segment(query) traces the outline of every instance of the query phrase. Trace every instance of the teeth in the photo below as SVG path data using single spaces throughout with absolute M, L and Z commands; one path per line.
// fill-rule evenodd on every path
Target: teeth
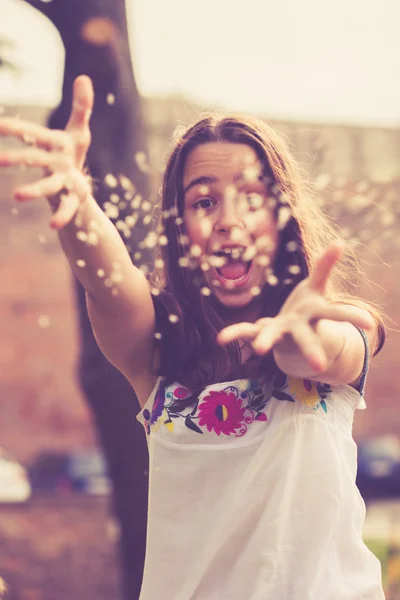
M 226 264 L 227 260 L 225 256 L 212 255 L 209 257 L 209 261 L 212 266 L 216 268 L 219 268 Z
M 216 256 L 227 256 L 237 260 L 238 259 L 242 256 L 245 249 L 241 247 L 235 247 L 231 248 L 223 248 L 219 250 L 216 254 L 218 255 Z

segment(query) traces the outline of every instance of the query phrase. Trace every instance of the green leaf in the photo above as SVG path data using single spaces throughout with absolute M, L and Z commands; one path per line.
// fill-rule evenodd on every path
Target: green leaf
M 203 434 L 203 432 L 191 419 L 189 415 L 185 418 L 185 424 L 187 427 L 195 432 L 202 434 Z
M 296 401 L 291 396 L 285 393 L 280 390 L 274 390 L 273 395 L 276 399 L 281 400 L 293 402 Z

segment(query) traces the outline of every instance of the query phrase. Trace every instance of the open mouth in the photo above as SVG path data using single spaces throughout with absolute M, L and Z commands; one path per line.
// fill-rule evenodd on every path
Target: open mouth
M 253 261 L 251 260 L 246 260 L 245 252 L 246 248 L 239 247 L 233 248 L 226 248 L 213 254 L 214 260 L 212 261 L 218 280 L 223 284 L 228 284 L 235 287 L 245 284 L 249 277 Z

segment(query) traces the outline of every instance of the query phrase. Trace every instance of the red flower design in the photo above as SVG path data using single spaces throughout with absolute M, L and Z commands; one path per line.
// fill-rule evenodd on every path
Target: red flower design
M 241 399 L 236 397 L 234 393 L 223 391 L 210 391 L 209 395 L 205 397 L 199 407 L 199 425 L 202 426 L 206 425 L 208 432 L 214 430 L 217 435 L 223 434 L 226 435 L 235 434 L 240 427 L 244 418 L 245 407 L 243 409 Z
M 182 387 L 179 387 L 174 390 L 174 396 L 180 399 L 184 399 L 187 395 L 188 393 L 187 389 Z

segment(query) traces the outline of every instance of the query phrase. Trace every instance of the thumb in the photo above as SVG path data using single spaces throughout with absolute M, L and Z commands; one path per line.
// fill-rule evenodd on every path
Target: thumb
M 72 108 L 69 120 L 67 124 L 66 129 L 69 131 L 76 129 L 80 130 L 84 129 L 88 126 L 93 108 L 94 100 L 94 93 L 92 81 L 87 75 L 81 75 L 75 79 L 73 86 L 72 103 Z

